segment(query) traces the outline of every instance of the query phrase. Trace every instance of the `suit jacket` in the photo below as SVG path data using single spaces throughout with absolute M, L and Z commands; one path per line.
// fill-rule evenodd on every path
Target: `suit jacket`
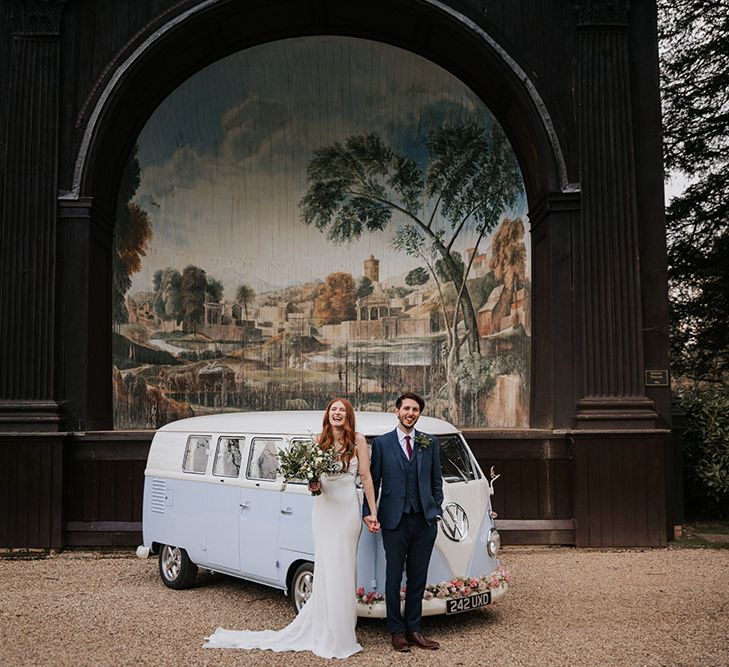
M 377 515 L 382 527 L 389 530 L 397 527 L 404 510 L 406 493 L 405 470 L 406 463 L 399 442 L 396 430 L 375 438 L 372 445 L 371 468 L 376 500 L 380 497 Z M 423 448 L 415 441 L 414 459 L 418 469 L 418 490 L 425 520 L 430 524 L 442 513 L 443 491 L 438 441 L 434 437 L 415 430 L 416 436 L 425 435 L 431 444 Z M 370 515 L 369 507 L 366 498 L 363 505 L 363 516 Z

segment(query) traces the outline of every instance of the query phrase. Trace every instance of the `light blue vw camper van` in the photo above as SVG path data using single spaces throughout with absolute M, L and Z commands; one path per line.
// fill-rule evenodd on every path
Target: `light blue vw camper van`
M 311 529 L 312 499 L 305 482 L 283 484 L 277 455 L 299 439 L 308 439 L 321 428 L 321 411 L 290 411 L 286 412 L 233 413 L 196 417 L 170 423 L 157 431 L 151 445 L 145 475 L 143 515 L 143 545 L 136 551 L 141 558 L 158 555 L 161 580 L 170 588 L 179 589 L 194 585 L 198 567 L 272 586 L 286 592 L 298 611 L 310 595 L 314 574 L 313 539 Z M 423 615 L 462 612 L 496 602 L 508 590 L 508 572 L 498 559 L 500 544 L 490 500 L 494 478 L 486 479 L 462 435 L 453 425 L 435 418 L 421 417 L 417 428 L 439 438 L 444 493 L 443 514 L 430 564 L 423 606 Z M 385 560 L 381 535 L 362 530 L 358 547 L 356 596 L 359 616 L 385 617 L 384 592 Z M 395 428 L 397 419 L 393 413 L 358 412 L 356 427 L 370 440 Z

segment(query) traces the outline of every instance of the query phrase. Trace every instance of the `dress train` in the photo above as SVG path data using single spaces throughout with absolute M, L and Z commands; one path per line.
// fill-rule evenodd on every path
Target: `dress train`
M 312 521 L 315 549 L 315 575 L 312 594 L 300 612 L 290 624 L 281 630 L 240 631 L 218 628 L 209 638 L 204 648 L 262 649 L 276 651 L 310 651 L 323 658 L 346 658 L 362 650 L 355 633 L 356 617 L 356 552 L 361 526 L 361 511 L 355 483 L 357 460 L 354 456 L 346 473 L 322 478 L 322 494 L 314 499 Z

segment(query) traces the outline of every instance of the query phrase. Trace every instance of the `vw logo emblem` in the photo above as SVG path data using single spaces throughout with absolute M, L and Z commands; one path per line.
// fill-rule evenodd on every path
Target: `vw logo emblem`
M 459 542 L 465 539 L 468 533 L 469 523 L 465 510 L 458 503 L 452 502 L 445 506 L 441 522 L 441 528 L 446 536 L 453 541 Z

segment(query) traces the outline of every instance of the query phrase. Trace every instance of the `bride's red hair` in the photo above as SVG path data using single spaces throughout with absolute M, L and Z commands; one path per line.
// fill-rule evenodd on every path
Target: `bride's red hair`
M 355 415 L 354 410 L 351 404 L 347 399 L 341 398 L 334 398 L 327 405 L 323 417 L 322 431 L 319 437 L 319 443 L 322 448 L 326 450 L 335 446 L 335 442 L 333 428 L 329 420 L 329 412 L 332 405 L 337 402 L 341 402 L 345 408 L 345 418 L 343 428 L 343 444 L 344 450 L 341 454 L 341 458 L 345 471 L 348 467 L 354 454 L 355 440 Z

